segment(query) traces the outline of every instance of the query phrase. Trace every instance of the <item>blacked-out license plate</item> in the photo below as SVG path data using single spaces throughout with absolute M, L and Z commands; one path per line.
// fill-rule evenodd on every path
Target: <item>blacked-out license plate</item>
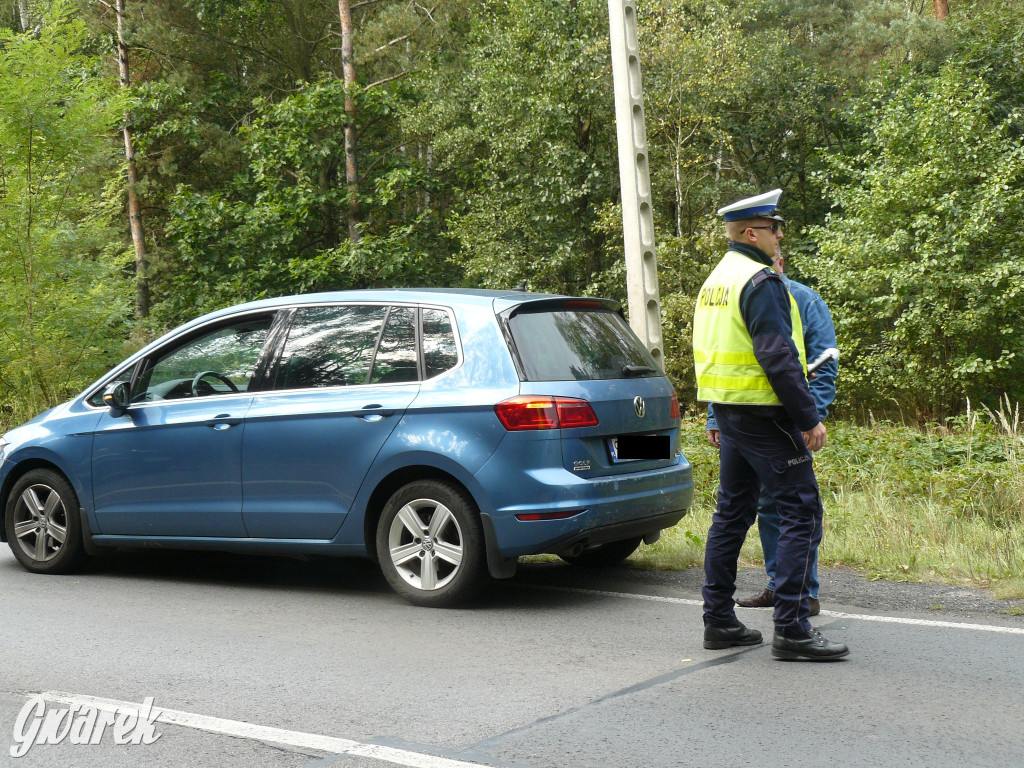
M 663 460 L 671 458 L 670 452 L 671 450 L 670 435 L 623 435 L 608 440 L 610 455 L 613 463 L 638 460 Z

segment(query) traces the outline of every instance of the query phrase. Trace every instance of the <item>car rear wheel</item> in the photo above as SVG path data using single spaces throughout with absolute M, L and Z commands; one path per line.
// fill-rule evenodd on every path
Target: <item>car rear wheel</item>
M 640 545 L 642 538 L 638 537 L 593 546 L 585 549 L 578 555 L 561 554 L 561 558 L 572 565 L 584 567 L 604 567 L 617 564 L 629 557 Z
M 463 602 L 480 590 L 487 582 L 483 533 L 476 507 L 465 492 L 449 484 L 437 481 L 418 481 L 404 486 L 393 495 L 384 508 L 377 528 L 376 547 L 382 570 L 389 583 L 398 594 L 415 605 L 431 607 L 447 607 Z
M 85 557 L 83 546 L 78 499 L 71 486 L 63 476 L 51 470 L 38 469 L 26 473 L 15 485 L 9 498 L 5 514 L 6 533 L 14 556 L 28 570 L 35 573 L 61 574 L 73 571 Z

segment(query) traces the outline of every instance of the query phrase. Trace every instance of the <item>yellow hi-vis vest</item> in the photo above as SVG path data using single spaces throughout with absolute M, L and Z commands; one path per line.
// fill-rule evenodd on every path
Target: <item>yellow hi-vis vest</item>
M 693 322 L 693 349 L 698 389 L 697 400 L 718 403 L 772 405 L 781 405 L 754 353 L 752 340 L 740 312 L 740 293 L 755 274 L 769 267 L 734 251 L 729 251 L 705 282 L 698 296 Z M 802 325 L 796 302 L 790 294 L 790 306 L 794 341 L 799 353 L 801 365 L 806 375 L 806 353 L 804 347 Z

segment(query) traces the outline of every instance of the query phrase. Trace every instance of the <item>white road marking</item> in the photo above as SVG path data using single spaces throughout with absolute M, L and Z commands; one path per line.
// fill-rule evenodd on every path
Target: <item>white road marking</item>
M 336 754 L 354 755 L 388 762 L 411 768 L 479 768 L 482 764 L 462 761 L 378 745 L 365 744 L 352 740 L 258 725 L 240 721 L 230 720 L 152 706 L 158 722 L 241 738 L 264 741 Z M 103 711 L 137 713 L 142 712 L 142 704 L 84 695 L 78 695 L 56 691 L 47 691 L 40 694 L 46 700 L 67 705 L 76 705 Z
M 822 610 L 819 614 L 838 618 L 863 620 L 884 623 L 893 623 L 920 626 L 970 630 L 1009 634 L 1024 635 L 1024 628 L 1018 628 L 995 625 L 953 622 L 885 616 L 856 614 L 842 612 Z
M 993 625 L 951 622 L 865 614 L 858 614 L 825 610 L 821 610 L 820 615 L 836 618 L 932 627 L 970 630 L 1019 635 L 1024 635 L 1024 628 L 1018 628 Z M 700 600 L 641 594 L 544 585 L 522 584 L 536 589 L 649 601 L 702 607 L 704 603 Z

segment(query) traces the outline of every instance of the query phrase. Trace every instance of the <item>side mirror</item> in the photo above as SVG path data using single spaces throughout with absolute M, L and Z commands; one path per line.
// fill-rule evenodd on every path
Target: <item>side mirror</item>
M 130 406 L 130 391 L 128 382 L 118 382 L 108 386 L 104 392 L 103 397 L 103 401 L 111 410 L 116 415 L 120 415 L 127 411 Z

